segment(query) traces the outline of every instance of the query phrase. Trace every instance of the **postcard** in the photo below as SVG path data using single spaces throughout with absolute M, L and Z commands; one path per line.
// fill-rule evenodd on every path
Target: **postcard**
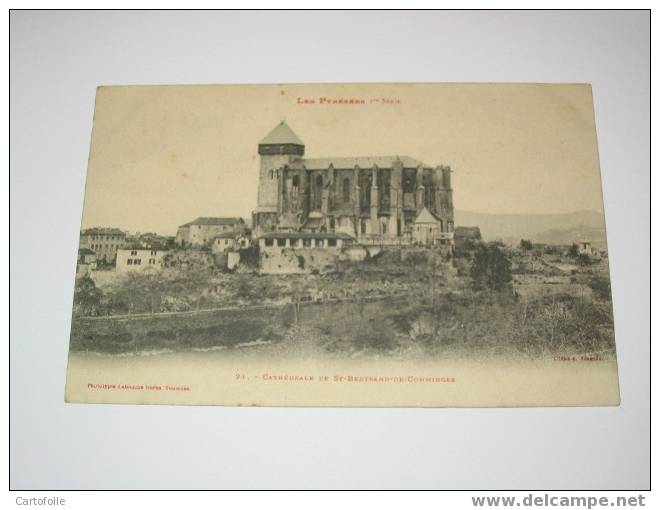
M 592 91 L 587 84 L 409 84 L 322 84 L 99 87 L 97 91 L 76 271 L 65 400 L 74 403 L 170 404 L 250 406 L 431 407 L 495 407 L 619 405 L 619 392 L 608 257 Z

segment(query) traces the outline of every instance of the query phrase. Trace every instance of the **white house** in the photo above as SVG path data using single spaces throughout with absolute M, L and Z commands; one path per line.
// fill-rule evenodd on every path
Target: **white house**
M 121 248 L 117 250 L 116 267 L 116 271 L 120 273 L 154 271 L 162 270 L 163 264 L 163 257 L 167 254 L 167 250 L 153 247 L 149 248 L 139 247 L 129 247 L 127 248 Z
M 592 249 L 591 242 L 587 241 L 580 241 L 578 244 L 578 253 L 580 254 L 584 254 L 590 256 L 594 255 L 594 250 Z
M 238 245 L 237 235 L 233 233 L 227 233 L 218 235 L 213 241 L 211 245 L 211 250 L 213 254 L 218 254 L 225 253 L 228 251 L 236 249 Z

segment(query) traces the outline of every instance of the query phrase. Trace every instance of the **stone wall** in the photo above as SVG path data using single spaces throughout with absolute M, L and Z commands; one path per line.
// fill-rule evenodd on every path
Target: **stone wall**
M 267 274 L 298 274 L 325 273 L 335 271 L 338 259 L 338 253 L 336 250 L 316 249 L 296 249 L 284 248 L 280 252 L 274 251 L 264 252 L 263 250 L 260 255 L 260 273 Z

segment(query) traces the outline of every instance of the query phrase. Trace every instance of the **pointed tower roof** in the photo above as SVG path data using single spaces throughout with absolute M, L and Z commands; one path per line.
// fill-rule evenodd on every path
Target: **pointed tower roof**
M 304 142 L 297 136 L 284 120 L 283 120 L 263 139 L 258 143 L 261 145 L 291 144 L 304 146 Z

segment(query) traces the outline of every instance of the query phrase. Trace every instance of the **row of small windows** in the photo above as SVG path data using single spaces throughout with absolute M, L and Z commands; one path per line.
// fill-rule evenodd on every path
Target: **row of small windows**
M 142 259 L 127 259 L 127 265 L 141 265 L 142 263 Z M 148 265 L 152 265 L 156 264 L 156 260 L 152 258 L 148 260 Z
M 136 256 L 138 255 L 138 251 L 136 250 L 132 250 L 131 252 L 131 256 Z M 151 250 L 150 253 L 150 255 L 154 256 L 157 255 L 157 251 L 153 250 Z
M 123 236 L 115 235 L 92 235 L 94 236 L 90 236 L 90 240 L 95 241 L 103 241 L 120 240 L 124 237 Z
M 96 250 L 115 250 L 119 248 L 120 244 L 91 244 L 89 249 Z
M 307 247 L 312 247 L 312 241 L 314 240 L 317 246 L 321 244 L 323 240 L 322 239 L 308 238 L 302 239 L 290 239 L 288 244 L 292 247 L 298 246 Z M 265 245 L 268 247 L 273 247 L 275 244 L 275 240 L 278 247 L 285 247 L 287 239 L 285 238 L 271 239 L 273 238 L 265 238 Z M 329 247 L 337 247 L 337 239 L 331 238 L 327 240 Z

